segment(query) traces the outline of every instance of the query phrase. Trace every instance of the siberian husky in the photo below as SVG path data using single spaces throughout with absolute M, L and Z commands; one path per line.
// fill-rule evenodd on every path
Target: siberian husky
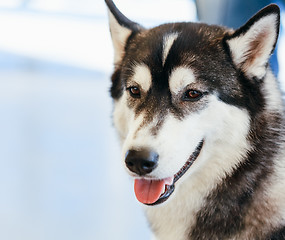
M 122 158 L 127 171 L 134 178 L 134 193 L 143 206 L 156 240 L 212 240 L 235 239 L 243 240 L 272 239 L 285 239 L 285 157 L 284 114 L 281 92 L 277 82 L 269 67 L 268 61 L 275 47 L 279 31 L 280 11 L 277 5 L 270 5 L 261 10 L 244 25 L 235 30 L 219 26 L 185 22 L 165 24 L 151 29 L 146 29 L 123 15 L 111 0 L 105 0 L 108 7 L 110 28 L 114 50 L 114 71 L 112 78 L 111 95 L 114 101 L 113 120 L 122 144 Z

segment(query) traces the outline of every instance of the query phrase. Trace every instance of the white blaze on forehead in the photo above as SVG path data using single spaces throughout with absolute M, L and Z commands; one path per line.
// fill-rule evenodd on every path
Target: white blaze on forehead
M 164 35 L 163 42 L 163 53 L 162 58 L 163 64 L 164 64 L 171 48 L 175 40 L 178 38 L 179 34 L 177 33 L 173 33 L 169 34 L 165 36 Z
M 181 90 L 185 88 L 188 85 L 195 82 L 195 78 L 194 73 L 190 68 L 184 67 L 179 67 L 175 69 L 174 69 L 171 74 L 169 80 L 169 85 L 171 92 L 175 93 L 176 94 Z
M 142 90 L 146 92 L 150 89 L 152 80 L 152 78 L 150 70 L 146 65 L 136 65 L 133 70 L 134 74 L 133 78 L 132 78 L 135 83 L 139 85 Z

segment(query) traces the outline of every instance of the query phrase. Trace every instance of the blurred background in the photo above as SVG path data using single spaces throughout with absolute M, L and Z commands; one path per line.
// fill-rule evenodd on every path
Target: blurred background
M 7 240 L 105 240 L 109 239 L 128 240 L 144 240 L 150 238 L 150 232 L 141 207 L 134 197 L 132 181 L 127 177 L 121 164 L 119 143 L 111 121 L 112 104 L 108 91 L 112 69 L 113 50 L 109 33 L 106 8 L 103 0 L 0 0 L 0 179 L 0 239 Z M 116 0 L 117 6 L 129 17 L 147 27 L 170 21 L 196 21 L 196 11 L 194 2 L 190 0 Z M 284 80 L 284 61 L 280 56 L 285 56 L 284 36 L 279 43 L 280 78 Z

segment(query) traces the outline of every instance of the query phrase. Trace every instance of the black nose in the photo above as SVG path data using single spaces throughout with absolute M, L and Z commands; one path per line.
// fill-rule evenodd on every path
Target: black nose
M 149 173 L 153 171 L 157 166 L 158 158 L 158 154 L 152 151 L 146 150 L 147 149 L 143 150 L 130 150 L 126 153 L 125 162 L 129 170 L 141 176 Z

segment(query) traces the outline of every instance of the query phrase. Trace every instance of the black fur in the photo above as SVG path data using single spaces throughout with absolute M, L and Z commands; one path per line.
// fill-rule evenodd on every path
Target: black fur
M 112 85 L 110 89 L 111 96 L 112 98 L 117 100 L 118 99 L 122 96 L 123 92 L 122 84 L 120 74 L 121 76 L 121 71 L 120 69 L 116 69 L 112 75 Z
M 245 223 L 245 219 L 248 209 L 252 207 L 253 200 L 257 198 L 260 191 L 264 191 L 263 184 L 273 172 L 273 160 L 277 152 L 281 151 L 280 143 L 284 142 L 283 138 L 284 132 L 280 129 L 284 129 L 284 123 L 281 115 L 275 114 L 272 116 L 266 116 L 266 114 L 260 113 L 259 120 L 256 118 L 252 120 L 253 132 L 255 133 L 248 136 L 256 150 L 249 152 L 246 159 L 236 170 L 231 176 L 227 176 L 225 180 L 208 196 L 205 204 L 197 214 L 197 220 L 196 224 L 191 230 L 189 234 L 189 239 L 197 239 L 202 240 L 211 239 L 215 240 L 229 238 L 242 231 L 246 227 Z M 261 233 L 255 232 L 256 239 L 264 239 Z M 266 211 L 266 209 L 259 209 L 259 211 Z M 258 213 L 256 213 L 256 218 L 258 218 Z
M 117 16 L 118 23 L 134 31 L 125 43 L 125 54 L 120 65 L 117 66 L 112 78 L 111 96 L 117 101 L 130 85 L 134 66 L 141 64 L 148 66 L 151 72 L 152 84 L 149 92 L 141 92 L 141 99 L 128 98 L 128 107 L 134 109 L 136 116 L 147 110 L 143 125 L 151 122 L 154 117 L 158 117 L 158 125 L 150 130 L 154 136 L 163 124 L 166 113 L 170 111 L 180 120 L 192 112 L 199 111 L 208 104 L 207 96 L 215 93 L 221 101 L 245 110 L 249 113 L 251 129 L 247 137 L 253 147 L 238 167 L 229 175 L 206 197 L 204 205 L 196 214 L 196 224 L 188 229 L 188 239 L 215 240 L 227 239 L 237 235 L 246 229 L 246 219 L 249 209 L 252 209 L 260 193 L 264 191 L 263 182 L 267 181 L 274 172 L 274 164 L 273 160 L 284 144 L 284 122 L 282 113 L 276 112 L 267 112 L 266 107 L 266 97 L 262 91 L 264 87 L 264 79 L 248 78 L 243 70 L 234 64 L 227 41 L 243 34 L 258 20 L 266 15 L 274 13 L 280 16 L 279 8 L 275 5 L 265 8 L 256 15 L 245 25 L 233 33 L 229 30 L 222 27 L 196 23 L 179 23 L 167 24 L 148 30 L 139 27 L 139 25 L 128 20 L 117 10 L 111 1 L 105 0 L 112 12 Z M 181 97 L 173 96 L 169 89 L 169 78 L 173 70 L 179 66 L 185 66 L 194 70 L 198 88 L 202 88 L 207 94 L 198 102 L 189 102 L 181 104 Z M 278 240 L 285 239 L 285 226 L 279 226 L 277 230 L 269 235 L 261 230 L 251 230 L 255 239 L 265 239 Z M 163 45 L 163 36 L 172 33 L 179 33 L 178 37 L 173 44 L 164 63 L 162 59 Z M 258 218 L 258 212 L 251 213 Z M 279 29 L 279 21 L 275 27 Z M 266 209 L 258 209 L 258 211 L 266 211 Z M 257 220 L 262 222 L 262 218 Z
M 210 93 L 216 92 L 221 100 L 229 104 L 237 106 L 246 109 L 253 115 L 264 107 L 264 100 L 260 91 L 259 84 L 255 81 L 249 81 L 241 71 L 236 69 L 233 63 L 229 61 L 230 57 L 228 52 L 224 44 L 225 29 L 217 26 L 210 26 L 202 24 L 188 23 L 179 23 L 175 24 L 167 24 L 148 31 L 148 34 L 141 36 L 140 34 L 132 35 L 131 41 L 130 38 L 126 45 L 126 54 L 119 69 L 123 69 L 119 77 L 118 70 L 113 74 L 113 84 L 111 91 L 114 98 L 121 96 L 123 90 L 126 86 L 128 81 L 133 75 L 132 67 L 136 64 L 144 64 L 148 66 L 151 71 L 153 84 L 151 90 L 142 103 L 135 108 L 138 115 L 147 106 L 153 106 L 153 114 L 164 106 L 174 113 L 179 118 L 183 117 L 183 111 L 176 106 L 171 99 L 168 80 L 173 69 L 178 66 L 186 65 L 193 69 L 197 74 L 197 79 L 208 87 L 207 91 Z M 180 35 L 171 48 L 164 65 L 162 63 L 162 38 L 166 33 L 178 32 Z M 144 49 L 144 55 L 141 54 L 141 49 Z M 160 96 L 156 99 L 150 96 Z M 227 79 L 226 84 L 224 84 L 224 79 Z
M 285 226 L 277 230 L 270 236 L 269 240 L 284 240 L 285 238 Z
M 120 25 L 129 29 L 136 32 L 140 30 L 141 28 L 142 27 L 138 24 L 130 20 L 123 15 L 116 6 L 112 0 L 105 0 L 106 3 L 109 9 L 116 18 L 116 19 Z

